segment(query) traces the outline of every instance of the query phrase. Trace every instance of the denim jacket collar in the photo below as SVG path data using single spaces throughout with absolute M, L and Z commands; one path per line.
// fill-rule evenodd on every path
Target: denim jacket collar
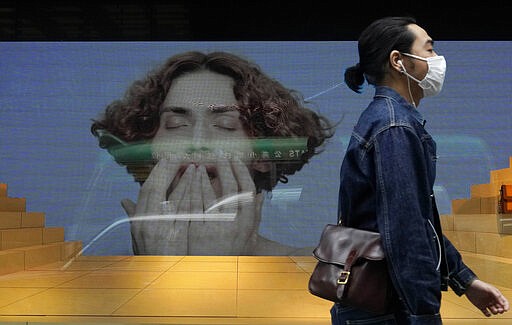
M 424 126 L 426 122 L 421 113 L 395 90 L 393 88 L 385 86 L 375 86 L 375 93 L 374 98 L 381 97 L 386 97 L 391 99 L 395 101 L 400 105 L 409 109 L 411 114 L 420 124 Z

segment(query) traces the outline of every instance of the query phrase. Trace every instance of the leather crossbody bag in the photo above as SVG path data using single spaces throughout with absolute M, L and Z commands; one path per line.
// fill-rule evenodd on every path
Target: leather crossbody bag
M 313 250 L 313 255 L 318 261 L 310 277 L 308 287 L 310 293 L 321 298 L 378 314 L 387 313 L 391 308 L 393 289 L 389 276 L 384 251 L 381 245 L 380 234 L 373 232 L 337 225 L 329 224 L 324 227 L 318 246 Z

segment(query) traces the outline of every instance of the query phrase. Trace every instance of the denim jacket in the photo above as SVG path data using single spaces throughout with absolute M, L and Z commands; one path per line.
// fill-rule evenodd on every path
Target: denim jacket
M 436 144 L 424 127 L 425 121 L 419 111 L 390 87 L 377 86 L 373 100 L 362 113 L 353 131 L 340 171 L 339 213 L 343 225 L 380 232 L 388 261 L 388 266 L 393 284 L 400 299 L 404 305 L 411 324 L 441 323 L 439 313 L 442 287 L 441 260 L 442 244 L 446 255 L 448 283 L 457 295 L 462 295 L 467 287 L 476 276 L 463 262 L 458 251 L 442 234 L 439 225 L 437 231 L 435 225 L 439 218 L 433 202 L 433 189 L 436 173 Z

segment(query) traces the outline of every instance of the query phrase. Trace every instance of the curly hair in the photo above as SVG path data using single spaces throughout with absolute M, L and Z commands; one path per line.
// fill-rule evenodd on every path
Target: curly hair
M 327 118 L 304 106 L 304 102 L 300 94 L 294 90 L 285 88 L 282 84 L 263 73 L 259 66 L 236 55 L 224 52 L 203 53 L 195 51 L 190 51 L 170 57 L 162 66 L 150 72 L 144 79 L 135 81 L 129 88 L 124 97 L 109 104 L 99 119 L 94 120 L 90 131 L 97 137 L 99 130 L 104 130 L 127 142 L 143 141 L 152 139 L 158 130 L 160 122 L 160 109 L 174 79 L 185 73 L 205 69 L 231 77 L 235 83 L 233 90 L 236 99 L 241 121 L 249 137 L 307 137 L 307 150 L 298 161 L 289 161 L 272 164 L 272 171 L 263 173 L 253 171 L 253 178 L 258 190 L 270 190 L 280 181 L 286 184 L 287 176 L 299 170 L 315 155 L 321 152 L 326 140 L 334 135 L 334 129 Z

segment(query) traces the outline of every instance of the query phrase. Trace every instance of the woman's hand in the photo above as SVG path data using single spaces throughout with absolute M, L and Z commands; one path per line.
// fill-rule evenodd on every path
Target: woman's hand
M 164 205 L 167 200 L 167 193 L 171 183 L 177 174 L 180 166 L 166 159 L 161 159 L 155 166 L 146 180 L 141 187 L 136 204 L 128 199 L 121 200 L 121 203 L 130 220 L 133 250 L 135 255 L 184 255 L 187 251 L 188 223 L 181 221 L 179 222 L 171 217 L 176 211 L 171 208 L 175 202 L 168 202 Z
M 135 254 L 168 255 L 239 255 L 248 252 L 256 239 L 261 216 L 262 195 L 256 196 L 254 183 L 246 165 L 240 161 L 219 160 L 213 165 L 177 162 L 162 159 L 157 164 L 141 188 L 136 205 L 128 199 L 122 200 L 122 205 L 131 220 L 131 228 L 133 244 Z M 229 220 L 226 216 L 234 218 Z
M 232 214 L 235 219 L 231 221 L 216 221 L 213 217 L 210 222 L 206 213 L 204 222 L 200 221 L 190 223 L 189 238 L 189 254 L 196 255 L 202 254 L 211 255 L 236 255 L 249 254 L 257 236 L 261 215 L 262 195 L 255 195 L 255 186 L 247 166 L 240 161 L 218 160 L 217 165 L 217 179 L 211 182 L 220 182 L 220 190 L 215 190 L 209 181 L 204 181 L 204 172 L 202 177 L 201 195 L 192 195 L 197 198 L 210 198 L 202 201 L 208 212 L 212 207 L 218 206 L 210 211 L 222 214 Z M 211 200 L 216 192 L 222 193 L 221 197 Z

